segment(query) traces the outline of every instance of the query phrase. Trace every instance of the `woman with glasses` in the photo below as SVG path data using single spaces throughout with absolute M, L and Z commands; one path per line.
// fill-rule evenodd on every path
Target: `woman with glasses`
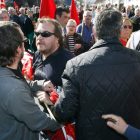
M 65 34 L 64 39 L 64 46 L 71 52 L 75 55 L 77 56 L 78 55 L 82 53 L 87 51 L 90 47 L 83 39 L 81 35 L 75 32 L 76 30 L 76 25 L 77 25 L 75 20 L 71 19 L 70 19 L 67 24 L 66 26 L 67 34 Z
M 127 42 L 129 39 L 131 35 L 133 27 L 132 21 L 128 18 L 123 18 L 123 25 L 121 30 L 120 41 L 122 42 L 123 46 L 127 47 L 126 46 Z

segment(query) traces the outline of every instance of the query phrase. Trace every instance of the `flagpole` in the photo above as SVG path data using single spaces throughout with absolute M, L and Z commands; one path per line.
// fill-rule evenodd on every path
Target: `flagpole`
M 82 37 L 83 33 L 84 23 L 84 20 L 82 20 L 82 24 L 81 35 Z M 86 10 L 87 0 L 85 0 L 85 12 Z

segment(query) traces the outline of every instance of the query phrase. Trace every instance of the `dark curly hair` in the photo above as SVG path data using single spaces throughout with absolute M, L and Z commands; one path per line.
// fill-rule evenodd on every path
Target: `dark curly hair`
M 20 27 L 18 24 L 10 22 L 6 22 L 2 21 L 1 23 L 0 21 L 0 66 L 5 67 L 8 65 L 8 66 L 12 65 L 15 59 L 15 53 L 19 45 L 20 46 L 22 47 L 22 41 L 23 37 L 22 36 L 17 28 L 17 27 L 21 28 Z

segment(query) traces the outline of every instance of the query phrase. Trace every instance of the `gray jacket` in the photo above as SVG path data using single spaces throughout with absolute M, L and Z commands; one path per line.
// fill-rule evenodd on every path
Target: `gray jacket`
M 36 105 L 32 94 L 29 86 L 30 85 L 34 91 L 42 90 L 42 85 L 44 81 L 36 82 L 38 81 L 32 82 L 30 82 L 29 85 L 26 82 L 27 81 L 22 80 L 18 77 L 11 71 L 7 68 L 4 68 L 0 67 L 0 140 L 37 140 L 38 138 L 38 132 L 44 129 L 50 130 L 54 131 L 60 128 L 60 124 L 52 119 L 49 115 L 41 111 L 37 105 Z

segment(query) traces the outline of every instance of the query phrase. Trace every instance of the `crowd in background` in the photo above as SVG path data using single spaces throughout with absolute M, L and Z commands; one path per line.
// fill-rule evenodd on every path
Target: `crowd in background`
M 78 129 L 86 136 L 76 133 L 77 137 L 80 139 L 84 139 L 84 137 L 88 137 L 87 134 L 98 135 L 88 119 L 85 115 L 90 113 L 85 111 L 91 111 L 93 102 L 88 102 L 85 106 L 85 97 L 93 93 L 94 91 L 97 92 L 97 98 L 93 101 L 99 100 L 102 95 L 102 91 L 108 93 L 112 93 L 111 89 L 107 90 L 102 81 L 105 81 L 106 85 L 110 86 L 110 81 L 114 81 L 117 82 L 112 84 L 119 87 L 119 88 L 111 87 L 114 89 L 113 93 L 117 90 L 117 99 L 113 100 L 121 102 L 120 104 L 123 104 L 123 100 L 119 95 L 120 82 L 123 86 L 123 94 L 126 89 L 124 81 L 133 82 L 133 76 L 127 79 L 127 76 L 123 75 L 122 78 L 115 80 L 111 75 L 121 77 L 121 73 L 113 70 L 116 69 L 121 71 L 120 67 L 122 68 L 123 72 L 128 70 L 129 66 L 134 69 L 138 66 L 134 63 L 135 68 L 131 66 L 133 61 L 136 62 L 139 56 L 137 51 L 140 51 L 140 9 L 136 6 L 123 6 L 119 12 L 117 5 L 111 5 L 110 3 L 105 6 L 93 6 L 87 5 L 85 9 L 84 5 L 76 6 L 80 23 L 78 26 L 74 19 L 70 19 L 71 10 L 71 6 L 65 6 L 62 4 L 56 8 L 54 20 L 45 17 L 41 19 L 39 16 L 40 8 L 34 4 L 32 8 L 26 7 L 17 8 L 10 7 L 0 10 L 0 21 L 8 21 L 15 22 L 21 26 L 14 25 L 20 31 L 22 30 L 23 34 L 22 34 L 25 51 L 23 55 L 24 57 L 27 52 L 33 56 L 31 67 L 33 69 L 34 77 L 24 77 L 32 80 L 43 80 L 50 81 L 58 88 L 63 91 L 61 87 L 66 85 L 65 91 L 67 98 L 71 98 L 71 101 L 63 100 L 61 96 L 56 104 L 60 107 L 59 102 L 66 104 L 62 106 L 65 111 L 60 110 L 54 107 L 53 113 L 59 122 L 66 121 L 70 115 L 63 115 L 63 113 L 74 114 L 78 108 L 79 98 L 79 92 L 81 95 L 82 112 L 78 114 L 77 124 L 79 124 Z M 36 95 L 40 101 L 47 92 L 37 92 Z M 18 58 L 16 61 L 17 66 L 22 68 L 21 64 L 22 60 L 20 62 L 21 57 L 17 54 Z M 106 96 L 103 103 L 107 102 L 103 107 L 106 107 L 106 104 L 113 101 Z M 51 125 L 48 129 L 55 130 L 61 127 L 55 121 L 57 128 L 52 127 L 53 123 Z M 112 131 L 110 137 L 120 138 L 121 136 L 113 132 Z M 94 112 L 91 112 L 92 119 L 101 119 L 101 117 L 96 116 Z M 95 85 L 99 85 L 99 93 L 96 87 L 92 87 L 92 82 L 95 82 Z M 25 80 L 23 76 L 19 75 L 15 71 L 14 75 L 18 75 L 21 79 Z M 84 131 L 80 128 L 84 127 L 88 127 L 89 131 Z M 66 66 L 66 70 L 63 76 L 63 85 L 61 77 Z M 50 136 L 47 131 L 42 137 Z M 96 127 L 100 129 L 103 127 L 95 123 Z M 125 58 L 132 57 L 130 61 L 127 59 L 123 59 L 125 54 L 126 54 Z M 85 125 L 79 121 L 86 119 Z M 137 105 L 134 104 L 134 113 L 137 109 Z M 121 63 L 129 65 L 123 68 Z M 102 110 L 102 106 L 100 102 L 98 108 Z M 120 110 L 125 112 L 124 105 Z M 89 104 L 90 108 L 86 109 L 82 109 L 86 106 L 87 108 Z M 45 128 L 42 124 L 39 130 Z M 10 26 L 10 23 L 5 23 L 8 25 L 1 25 L 4 26 Z M 138 73 L 133 72 L 135 78 Z M 83 91 L 87 93 L 86 95 L 82 95 Z M 56 101 L 51 101 L 51 105 L 55 103 Z M 42 114 L 45 123 L 45 115 Z M 112 28 L 113 32 L 107 30 Z M 120 62 L 116 59 L 120 57 Z M 114 63 L 117 68 L 113 68 Z M 133 118 L 134 123 L 136 128 L 136 123 Z M 93 129 L 89 129 L 90 124 Z M 66 65 L 67 61 L 69 61 L 67 67 Z M 137 50 L 136 52 L 129 49 Z M 108 77 L 112 79 L 108 81 Z M 134 87 L 138 87 L 135 83 Z M 131 122 L 131 118 L 127 119 Z M 114 106 L 119 105 L 114 103 Z M 108 128 L 105 128 L 108 133 Z M 56 116 L 57 113 L 61 115 Z M 95 132 L 88 132 L 93 130 Z M 105 68 L 102 68 L 103 64 Z M 74 95 L 70 93 L 76 93 Z M 122 113 L 124 117 L 126 115 Z M 101 68 L 97 67 L 100 65 Z M 130 55 L 132 51 L 132 56 Z M 112 95 L 109 96 L 113 98 Z M 73 109 L 75 112 L 71 111 Z

